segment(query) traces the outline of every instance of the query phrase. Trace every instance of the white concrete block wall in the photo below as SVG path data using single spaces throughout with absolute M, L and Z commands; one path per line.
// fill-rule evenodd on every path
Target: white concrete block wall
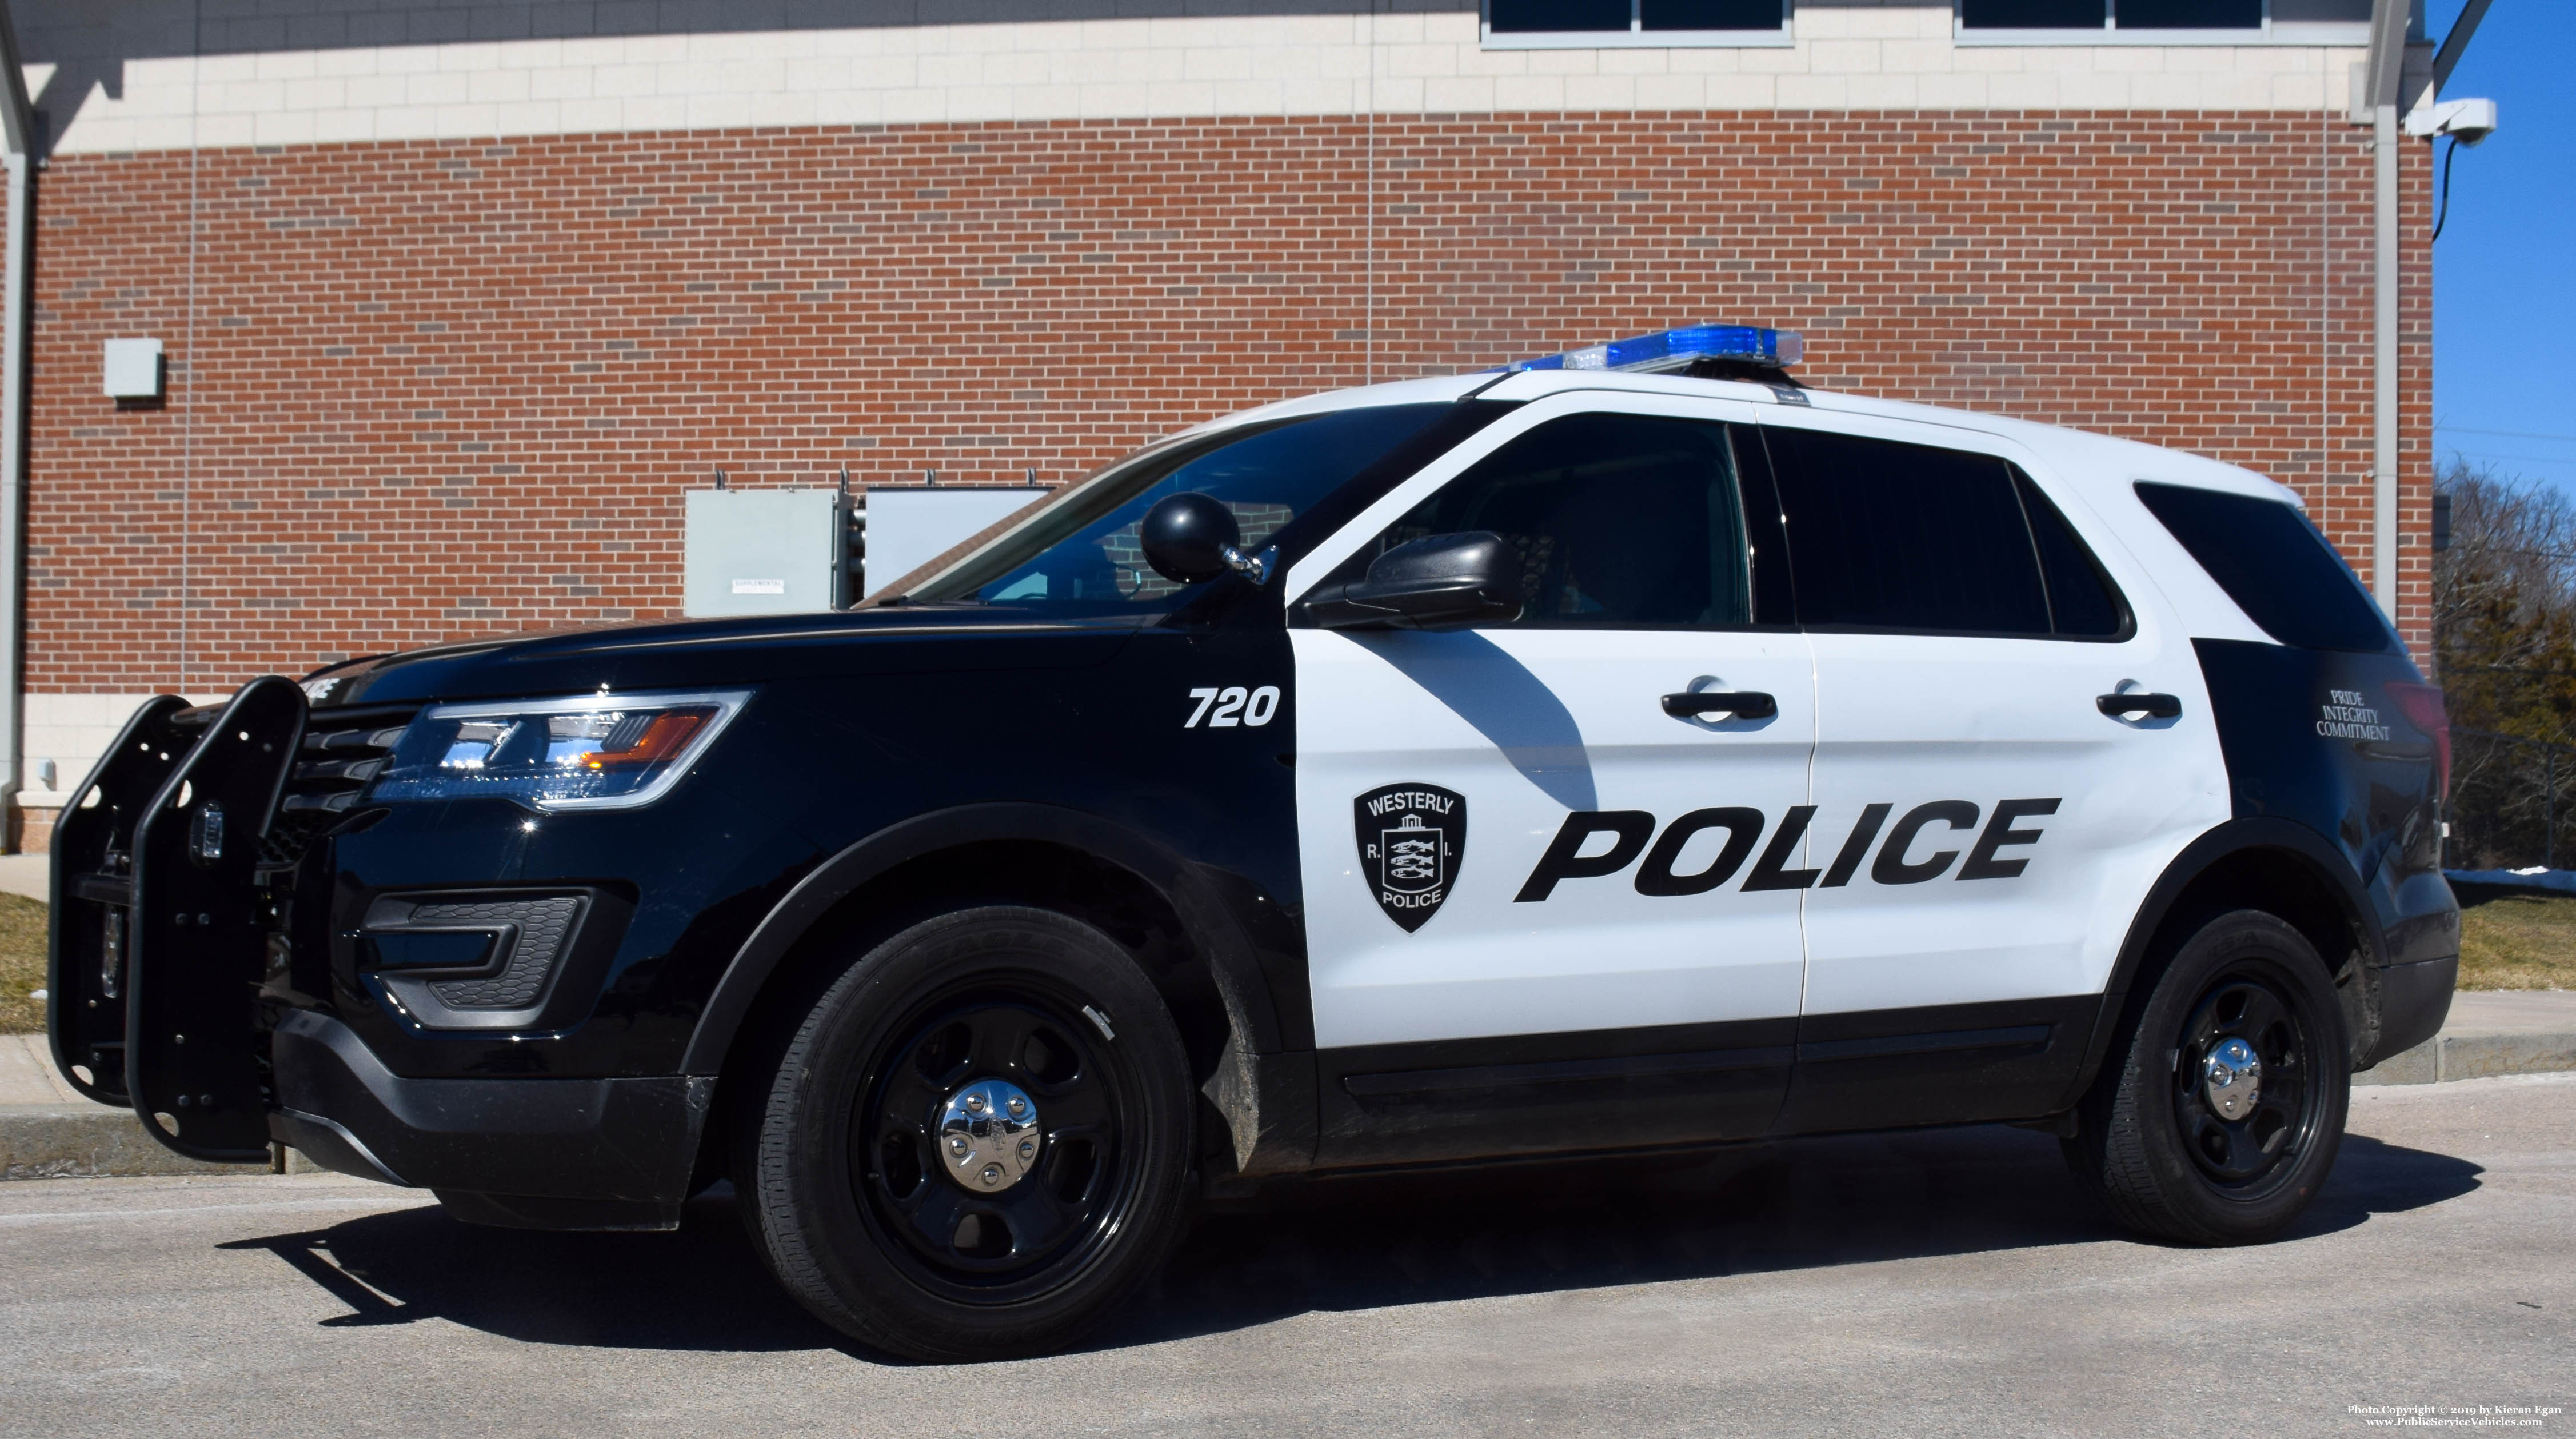
M 73 793 L 114 740 L 133 712 L 152 696 L 142 693 L 31 693 L 25 696 L 20 773 L 24 783 L 17 799 L 23 809 L 55 809 L 77 796 Z M 57 765 L 54 787 L 41 785 L 38 764 L 50 758 Z M 227 695 L 205 695 L 190 697 L 196 704 L 220 703 Z
M 1357 113 L 1481 113 L 1503 110 L 1814 108 L 2326 109 L 2340 105 L 2357 49 L 2282 44 L 1965 46 L 1953 41 L 1948 4 L 1801 7 L 1789 47 L 1485 50 L 1474 13 L 1104 20 L 393 45 L 121 60 L 121 93 L 94 86 L 60 126 L 57 153 L 782 125 Z M 54 68 L 29 66 L 30 86 L 40 91 Z

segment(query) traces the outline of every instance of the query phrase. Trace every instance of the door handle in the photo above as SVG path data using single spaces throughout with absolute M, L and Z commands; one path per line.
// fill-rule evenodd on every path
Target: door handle
M 1716 714 L 1729 714 L 1739 719 L 1762 719 L 1777 715 L 1776 701 L 1771 694 L 1751 691 L 1704 691 L 1663 695 L 1661 702 L 1664 713 L 1677 718 L 1701 717 Z
M 2105 694 L 2097 698 L 2097 707 L 2104 715 L 2114 717 L 2136 714 L 2151 718 L 2166 719 L 2178 717 L 2181 713 L 2181 703 L 2178 697 L 2163 693 L 2138 692 L 2134 693 Z

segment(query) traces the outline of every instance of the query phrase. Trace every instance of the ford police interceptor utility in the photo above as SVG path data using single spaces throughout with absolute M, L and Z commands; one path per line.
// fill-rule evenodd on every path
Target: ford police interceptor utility
M 135 1108 L 163 1143 L 204 1159 L 258 1159 L 274 1139 L 342 1172 L 431 1189 L 460 1220 L 551 1229 L 668 1229 L 690 1195 L 725 1177 L 778 1279 L 826 1322 L 887 1351 L 953 1360 L 1058 1347 L 1102 1317 L 1165 1255 L 1197 1194 L 1290 1173 L 2001 1120 L 2046 1127 L 2120 1221 L 2186 1244 L 2254 1242 L 2282 1231 L 2313 1197 L 2337 1154 L 2352 1073 L 2434 1033 L 2454 987 L 2459 913 L 2436 864 L 2449 735 L 2440 697 L 2284 488 L 2214 461 L 2056 428 L 1805 390 L 1785 377 L 1797 336 L 1706 326 L 1480 374 L 1328 393 L 1200 426 L 1066 488 L 843 613 L 655 623 L 457 644 L 249 683 L 221 707 L 157 698 L 136 713 L 56 830 L 52 967 L 56 1060 L 84 1094 Z

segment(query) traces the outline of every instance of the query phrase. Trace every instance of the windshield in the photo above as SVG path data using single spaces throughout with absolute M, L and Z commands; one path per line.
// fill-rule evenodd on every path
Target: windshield
M 1189 589 L 1156 573 L 1145 560 L 1138 539 L 1139 523 L 1152 505 L 1171 495 L 1194 491 L 1216 499 L 1235 515 L 1244 552 L 1258 554 L 1284 526 L 1454 407 L 1443 403 L 1346 409 L 1234 429 L 1149 450 L 1035 512 L 1019 527 L 908 593 L 911 599 L 1039 607 L 1059 613 L 1140 613 L 1168 609 Z

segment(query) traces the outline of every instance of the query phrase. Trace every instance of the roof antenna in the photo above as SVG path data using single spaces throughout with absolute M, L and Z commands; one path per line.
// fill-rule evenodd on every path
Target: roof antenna
M 925 487 L 934 487 L 938 485 L 938 473 L 934 467 L 925 467 Z
M 845 496 L 849 493 L 849 479 L 846 462 L 840 464 L 838 480 L 838 492 Z
M 1042 487 L 1034 466 L 1029 466 L 1026 473 L 1026 484 L 1028 488 L 1037 489 Z
M 729 488 L 726 473 L 719 467 L 715 472 L 715 489 L 723 492 Z

